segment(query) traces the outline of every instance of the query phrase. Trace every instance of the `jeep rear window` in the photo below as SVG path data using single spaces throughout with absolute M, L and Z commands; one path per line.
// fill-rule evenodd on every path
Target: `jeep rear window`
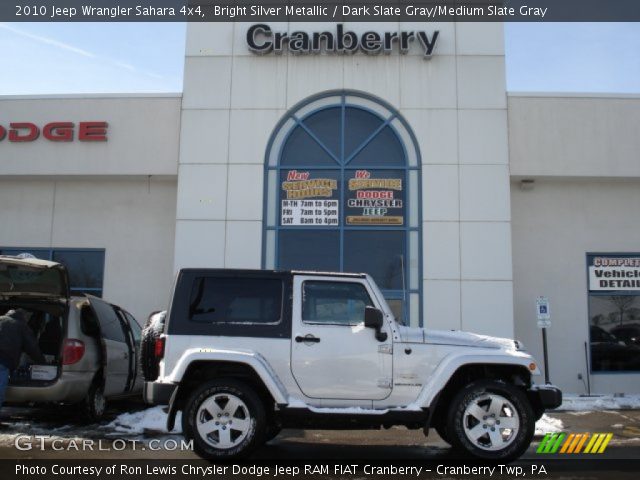
M 281 321 L 283 283 L 278 279 L 254 278 L 206 277 L 195 277 L 192 287 L 189 306 L 189 321 L 201 323 L 215 323 L 276 324 Z

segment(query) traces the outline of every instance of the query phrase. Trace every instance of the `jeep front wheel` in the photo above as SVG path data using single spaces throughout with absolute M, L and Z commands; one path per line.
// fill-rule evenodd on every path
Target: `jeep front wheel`
M 520 457 L 530 445 L 535 429 L 535 421 L 533 409 L 523 392 L 515 386 L 498 381 L 481 380 L 470 384 L 454 397 L 448 416 L 448 433 L 453 446 L 480 459 L 510 461 Z
M 215 380 L 202 385 L 191 394 L 183 414 L 183 430 L 187 439 L 193 439 L 196 452 L 204 458 L 213 460 L 241 458 L 247 455 L 264 441 L 266 422 L 264 407 L 260 399 L 252 389 L 243 383 L 230 380 Z

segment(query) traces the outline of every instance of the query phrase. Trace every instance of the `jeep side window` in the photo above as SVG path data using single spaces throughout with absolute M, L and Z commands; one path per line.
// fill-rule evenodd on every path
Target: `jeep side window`
M 303 286 L 303 293 L 302 316 L 303 321 L 309 323 L 318 323 L 344 325 L 357 325 L 364 322 L 365 306 L 374 306 L 365 287 L 359 283 L 316 281 L 304 281 Z
M 200 277 L 195 277 L 192 289 L 189 306 L 189 321 L 204 323 L 220 323 L 275 324 L 281 321 L 283 285 L 281 279 L 265 278 Z

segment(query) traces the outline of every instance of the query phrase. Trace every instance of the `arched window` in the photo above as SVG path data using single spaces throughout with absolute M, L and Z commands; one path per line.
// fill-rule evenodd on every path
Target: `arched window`
M 268 145 L 265 162 L 265 203 L 263 250 L 263 268 L 358 272 L 368 272 L 376 281 L 400 322 L 415 325 L 420 323 L 421 309 L 420 156 L 415 139 L 406 121 L 388 104 L 358 92 L 340 91 L 319 95 L 302 102 L 287 113 L 277 126 Z

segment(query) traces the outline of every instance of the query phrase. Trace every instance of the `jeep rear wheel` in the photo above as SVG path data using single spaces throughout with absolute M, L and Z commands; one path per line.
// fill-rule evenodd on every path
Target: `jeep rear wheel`
M 264 407 L 258 395 L 247 385 L 231 380 L 217 380 L 206 383 L 194 391 L 187 402 L 183 415 L 183 430 L 187 439 L 193 439 L 196 452 L 204 458 L 212 460 L 241 458 L 247 455 L 264 441 L 266 422 Z
M 535 427 L 534 412 L 527 398 L 519 388 L 499 381 L 482 380 L 470 384 L 454 397 L 449 413 L 447 433 L 453 446 L 480 459 L 508 461 L 518 458 L 525 452 L 533 438 Z

